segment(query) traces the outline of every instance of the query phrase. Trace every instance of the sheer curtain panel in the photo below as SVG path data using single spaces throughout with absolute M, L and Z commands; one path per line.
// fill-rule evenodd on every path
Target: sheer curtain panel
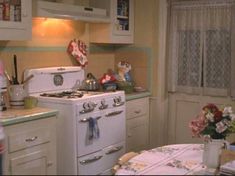
M 231 47 L 232 39 L 232 11 L 234 5 L 234 1 L 228 0 L 219 1 L 215 0 L 196 0 L 192 1 L 170 1 L 169 47 L 169 66 L 168 70 L 169 78 L 169 91 L 174 92 L 180 92 L 194 94 L 198 94 L 220 96 L 226 96 L 229 94 L 230 86 L 232 55 Z

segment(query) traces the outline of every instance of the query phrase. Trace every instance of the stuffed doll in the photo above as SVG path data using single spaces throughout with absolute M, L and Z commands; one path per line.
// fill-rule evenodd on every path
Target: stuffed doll
M 129 73 L 131 69 L 131 67 L 130 63 L 129 63 L 126 61 L 120 61 L 117 66 L 118 66 L 118 72 L 119 80 L 122 81 L 126 81 L 131 82 L 131 77 Z

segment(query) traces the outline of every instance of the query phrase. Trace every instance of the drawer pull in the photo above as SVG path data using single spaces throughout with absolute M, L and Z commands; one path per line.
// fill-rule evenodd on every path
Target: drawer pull
M 137 114 L 141 113 L 141 110 L 137 110 L 133 112 L 135 112 L 135 114 Z
M 122 113 L 124 111 L 120 110 L 122 111 L 117 111 L 106 114 L 106 117 L 114 116 Z
M 88 122 L 89 120 L 89 118 L 85 118 L 81 120 L 79 121 L 81 122 Z M 95 118 L 97 119 L 98 120 L 103 116 L 99 116 Z
M 117 102 L 113 104 L 114 107 L 118 107 L 124 105 L 126 103 L 124 102 Z
M 105 153 L 108 155 L 119 151 L 124 147 L 122 146 L 117 146 L 119 147 L 115 147 L 110 150 L 107 152 Z
M 93 158 L 89 159 L 80 161 L 81 164 L 84 165 L 94 162 L 102 158 L 104 156 L 96 156 Z
M 38 137 L 36 135 L 35 137 L 29 138 L 24 141 L 28 142 L 32 142 L 35 141 Z

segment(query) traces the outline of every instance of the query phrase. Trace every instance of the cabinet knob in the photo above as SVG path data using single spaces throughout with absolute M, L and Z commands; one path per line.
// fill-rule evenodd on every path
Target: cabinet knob
M 54 162 L 50 161 L 47 163 L 47 167 L 50 167 L 54 164 L 52 163 Z
M 130 133 L 128 133 L 127 137 L 132 137 L 132 134 Z
M 31 142 L 35 141 L 38 137 L 36 136 L 31 138 L 25 139 L 26 142 Z
M 134 112 L 137 114 L 141 113 L 141 110 L 135 110 Z

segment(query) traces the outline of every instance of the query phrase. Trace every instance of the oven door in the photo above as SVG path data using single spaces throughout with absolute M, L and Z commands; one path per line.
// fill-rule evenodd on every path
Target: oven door
M 114 145 L 112 145 L 101 150 L 97 152 L 81 157 L 78 158 L 78 175 L 95 175 L 102 174 L 106 172 L 110 172 L 107 174 L 111 175 L 112 174 L 111 171 L 112 167 L 116 164 L 119 158 L 124 154 L 125 150 L 125 142 L 121 142 Z
M 109 146 L 125 140 L 126 127 L 125 124 L 125 108 L 121 107 L 116 107 L 118 108 L 111 108 L 104 111 L 98 111 L 85 114 L 81 115 L 77 118 L 78 122 L 77 135 L 77 146 L 78 156 L 83 156 L 93 152 L 95 152 Z M 90 127 L 89 123 L 89 118 L 91 118 L 96 119 L 97 126 L 99 130 L 99 137 L 97 137 L 89 138 L 92 129 Z

